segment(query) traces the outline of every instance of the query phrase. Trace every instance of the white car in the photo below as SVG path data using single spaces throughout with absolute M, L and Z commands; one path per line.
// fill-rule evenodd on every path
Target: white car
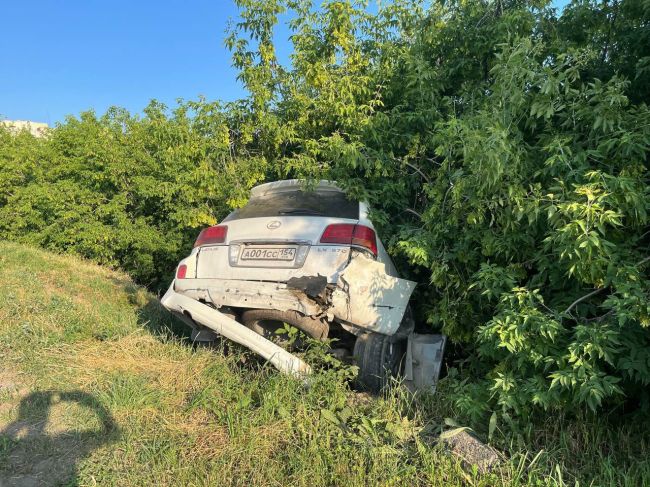
M 332 182 L 322 181 L 306 191 L 301 180 L 286 180 L 259 185 L 252 189 L 247 205 L 233 212 L 218 225 L 204 229 L 198 237 L 190 255 L 179 263 L 174 281 L 162 301 L 164 306 L 184 319 L 193 329 L 193 340 L 210 339 L 219 333 L 248 347 L 266 358 L 281 370 L 296 374 L 309 373 L 309 365 L 277 344 L 278 330 L 286 323 L 317 339 L 336 338 L 337 352 L 354 354 L 360 369 L 358 381 L 366 389 L 379 390 L 390 376 L 405 370 L 407 377 L 417 382 L 418 371 L 412 370 L 413 353 L 421 353 L 423 340 L 414 334 L 408 303 L 416 283 L 400 278 L 368 216 L 368 205 L 351 200 Z M 438 368 L 445 338 L 434 339 Z M 438 374 L 438 369 L 425 371 L 425 375 L 435 374 L 434 384 Z

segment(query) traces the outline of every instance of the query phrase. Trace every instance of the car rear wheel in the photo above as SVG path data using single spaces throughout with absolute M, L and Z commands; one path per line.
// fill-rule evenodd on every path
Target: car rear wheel
M 354 348 L 354 354 L 359 371 L 356 381 L 357 388 L 375 393 L 380 392 L 390 381 L 391 377 L 396 377 L 401 373 L 406 347 L 406 340 L 377 333 L 369 332 L 357 337 Z

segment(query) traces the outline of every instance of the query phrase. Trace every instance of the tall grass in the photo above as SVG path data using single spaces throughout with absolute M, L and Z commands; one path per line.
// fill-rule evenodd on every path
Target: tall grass
M 211 349 L 192 347 L 181 328 L 159 307 L 156 298 L 133 284 L 126 275 L 113 272 L 76 258 L 59 256 L 14 244 L 0 244 L 0 479 L 35 478 L 54 483 L 88 485 L 398 485 L 641 485 L 650 481 L 648 434 L 642 426 L 628 419 L 613 427 L 586 419 L 530 425 L 529 431 L 497 431 L 495 441 L 510 454 L 502 466 L 485 476 L 463 467 L 434 441 L 444 417 L 456 415 L 449 397 L 452 388 L 443 380 L 437 395 L 415 399 L 396 385 L 381 398 L 370 398 L 352 391 L 340 378 L 341 369 L 322 369 L 309 387 L 280 374 L 240 348 L 222 343 Z

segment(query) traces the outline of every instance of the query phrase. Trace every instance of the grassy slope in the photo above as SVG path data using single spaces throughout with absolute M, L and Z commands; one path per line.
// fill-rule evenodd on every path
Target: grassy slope
M 618 434 L 615 446 L 603 428 L 585 427 L 561 430 L 556 423 L 541 430 L 539 436 L 558 446 L 552 454 L 519 454 L 493 475 L 480 477 L 464 470 L 431 442 L 430 425 L 440 420 L 444 390 L 433 399 L 415 404 L 398 391 L 384 399 L 362 401 L 339 383 L 335 371 L 319 374 L 310 389 L 259 364 L 240 350 L 195 350 L 168 329 L 176 327 L 151 295 L 131 283 L 127 276 L 75 259 L 0 241 L 0 485 L 19 479 L 88 485 L 380 485 L 558 485 L 575 473 L 597 485 L 640 485 L 649 473 L 647 437 L 635 439 L 629 431 Z

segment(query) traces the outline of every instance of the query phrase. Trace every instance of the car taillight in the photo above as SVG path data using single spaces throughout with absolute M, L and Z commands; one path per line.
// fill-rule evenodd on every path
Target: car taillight
M 376 257 L 377 253 L 376 233 L 373 229 L 362 225 L 348 224 L 330 224 L 325 230 L 320 240 L 321 243 L 328 243 L 360 246 L 369 249 Z
M 176 276 L 177 279 L 185 279 L 187 270 L 187 266 L 184 264 L 180 265 L 179 265 L 177 269 Z
M 368 227 L 360 225 L 356 225 L 354 231 L 352 239 L 352 244 L 364 247 L 368 249 L 376 256 L 377 254 L 377 248 L 376 235 L 374 230 Z
M 226 239 L 228 227 L 224 225 L 215 226 L 209 227 L 201 231 L 194 245 L 196 247 L 204 245 L 213 244 L 224 243 Z

